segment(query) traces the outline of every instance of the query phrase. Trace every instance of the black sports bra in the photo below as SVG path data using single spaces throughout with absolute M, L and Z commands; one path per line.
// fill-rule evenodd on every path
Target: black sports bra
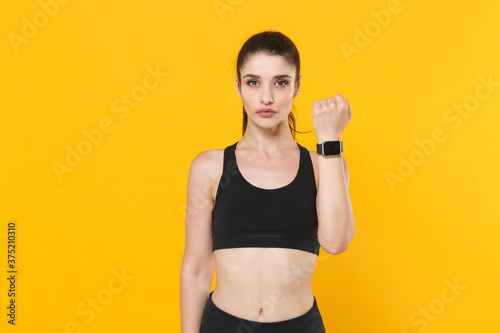
M 292 182 L 282 187 L 273 189 L 265 189 L 254 186 L 244 179 L 237 166 L 235 154 L 237 142 L 224 149 L 224 169 L 218 186 L 215 203 L 212 213 L 212 223 L 213 251 L 225 248 L 256 247 L 273 247 L 297 249 L 314 253 L 318 256 L 320 245 L 317 238 L 318 223 L 316 207 L 316 187 L 312 162 L 309 151 L 304 147 L 297 143 L 300 150 L 300 160 L 298 172 Z

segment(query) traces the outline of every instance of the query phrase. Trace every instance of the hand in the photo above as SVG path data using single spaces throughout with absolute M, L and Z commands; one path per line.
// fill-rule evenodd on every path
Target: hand
M 313 111 L 312 115 L 313 119 L 313 126 L 315 130 L 318 141 L 320 143 L 324 141 L 332 141 L 341 140 L 341 134 L 345 127 L 352 117 L 352 113 L 349 102 L 340 94 L 336 94 L 335 97 L 328 97 L 328 99 L 315 100 L 313 103 Z

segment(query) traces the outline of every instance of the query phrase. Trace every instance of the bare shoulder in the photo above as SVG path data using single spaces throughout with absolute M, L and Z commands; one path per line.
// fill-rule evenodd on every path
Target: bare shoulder
M 224 149 L 210 149 L 198 153 L 191 162 L 189 177 L 194 180 L 203 187 L 205 193 L 214 201 L 213 190 L 222 175 L 223 167 L 223 161 Z
M 200 152 L 196 155 L 193 160 L 191 164 L 192 168 L 196 169 L 196 171 L 207 172 L 214 171 L 211 169 L 217 168 L 218 164 L 222 165 L 223 159 L 223 155 L 224 149 L 211 149 Z

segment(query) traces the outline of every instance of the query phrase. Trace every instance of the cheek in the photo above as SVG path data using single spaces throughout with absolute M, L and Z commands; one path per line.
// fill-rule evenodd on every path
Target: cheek
M 250 100 L 254 98 L 256 94 L 255 93 L 252 89 L 249 89 L 245 87 L 240 90 L 241 92 L 242 98 L 250 101 Z
M 277 102 L 284 105 L 288 105 L 293 103 L 293 92 L 289 91 L 285 92 L 282 92 L 278 94 L 276 94 L 275 102 Z

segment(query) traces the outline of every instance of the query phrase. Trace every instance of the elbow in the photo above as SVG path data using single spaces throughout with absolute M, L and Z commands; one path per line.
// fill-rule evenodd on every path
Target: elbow
M 338 243 L 338 242 L 333 244 L 329 244 L 325 246 L 322 245 L 323 249 L 328 253 L 333 255 L 337 255 L 343 253 L 347 248 L 349 243 L 348 242 Z
M 320 242 L 322 248 L 328 253 L 333 255 L 337 255 L 342 253 L 347 250 L 348 246 L 353 238 L 354 232 L 352 234 L 340 240 L 338 239 Z

